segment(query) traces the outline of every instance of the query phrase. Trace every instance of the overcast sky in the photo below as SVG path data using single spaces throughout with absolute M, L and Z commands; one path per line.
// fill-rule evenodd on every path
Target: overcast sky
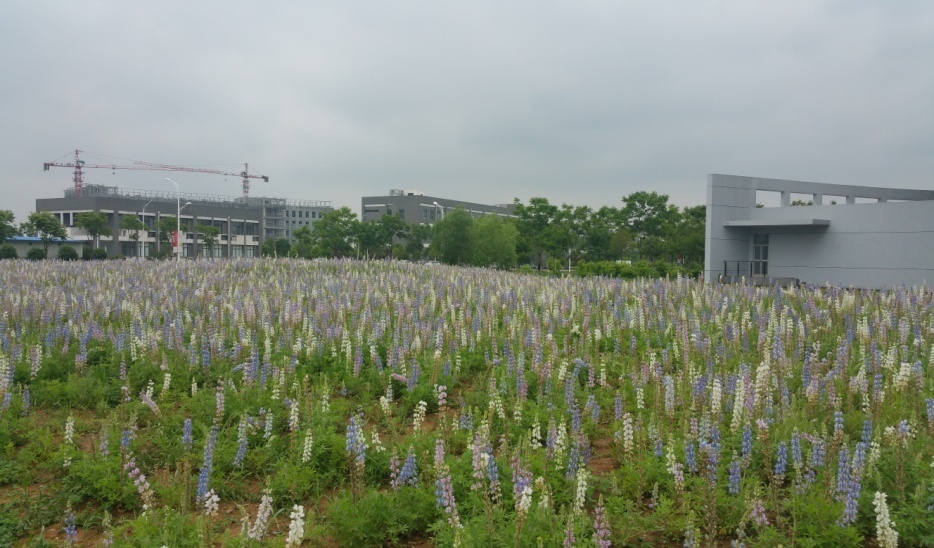
M 385 195 L 390 188 L 419 189 L 429 195 L 490 204 L 543 196 L 558 204 L 619 205 L 621 197 L 637 190 L 659 190 L 681 206 L 704 203 L 708 172 L 825 182 L 934 189 L 934 1 L 914 1 L 567 1 L 456 1 L 136 2 L 92 0 L 83 2 L 8 2 L 0 19 L 0 209 L 12 209 L 21 222 L 39 197 L 59 197 L 72 183 L 69 169 L 42 170 L 42 162 L 71 160 L 75 147 L 88 152 L 87 163 L 147 161 L 241 171 L 243 161 L 271 179 L 253 183 L 252 194 L 330 201 L 359 213 L 361 196 Z M 188 192 L 240 195 L 239 178 L 201 174 L 88 170 L 84 182 L 172 191 L 164 176 L 172 176 Z

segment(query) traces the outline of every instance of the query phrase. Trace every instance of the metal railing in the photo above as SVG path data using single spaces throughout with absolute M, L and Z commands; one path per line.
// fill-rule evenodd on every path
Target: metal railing
M 724 260 L 723 275 L 726 276 L 734 276 L 738 277 L 742 276 L 751 277 L 753 276 L 753 265 L 754 261 L 728 261 Z

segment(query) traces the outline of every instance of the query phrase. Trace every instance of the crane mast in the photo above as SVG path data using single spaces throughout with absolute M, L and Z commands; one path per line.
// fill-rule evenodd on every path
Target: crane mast
M 270 180 L 268 176 L 249 173 L 249 164 L 244 162 L 244 170 L 240 173 L 204 168 L 181 166 L 138 161 L 128 165 L 110 164 L 88 164 L 80 159 L 81 150 L 75 149 L 74 163 L 49 162 L 43 163 L 44 171 L 48 171 L 52 167 L 61 167 L 74 168 L 73 179 L 76 197 L 80 197 L 83 184 L 83 169 L 97 169 L 126 170 L 175 171 L 197 173 L 205 173 L 241 177 L 243 197 L 249 198 L 250 179 L 261 179 L 266 182 Z

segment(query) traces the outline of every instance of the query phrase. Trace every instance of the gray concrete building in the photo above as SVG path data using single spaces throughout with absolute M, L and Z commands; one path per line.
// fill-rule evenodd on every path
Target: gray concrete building
M 285 238 L 294 244 L 294 231 L 303 226 L 311 228 L 316 221 L 322 218 L 325 213 L 333 210 L 332 202 L 328 201 L 296 200 L 291 200 L 283 198 L 258 197 L 254 198 L 246 198 L 245 201 L 252 206 L 261 209 L 262 213 L 261 231 L 263 239 L 273 238 L 278 239 Z
M 766 281 L 782 279 L 811 284 L 876 288 L 934 282 L 934 191 L 854 186 L 716 174 L 708 176 L 704 276 L 706 281 L 717 281 L 721 276 L 755 278 Z M 778 207 L 756 207 L 765 201 L 769 192 L 777 197 Z
M 109 256 L 146 257 L 154 255 L 161 246 L 158 231 L 158 222 L 163 216 L 176 217 L 177 211 L 176 192 L 124 189 L 100 185 L 84 185 L 79 197 L 73 189 L 66 189 L 62 198 L 36 199 L 36 211 L 47 211 L 53 213 L 64 224 L 69 240 L 89 241 L 87 233 L 75 224 L 77 214 L 84 212 L 101 212 L 107 215 L 112 236 L 101 236 L 99 245 L 105 249 Z M 179 197 L 183 207 L 179 217 L 181 222 L 181 257 L 204 257 L 211 256 L 219 258 L 259 257 L 262 240 L 263 209 L 253 204 L 245 203 L 242 198 L 186 193 L 180 193 Z M 146 230 L 140 232 L 138 241 L 134 241 L 129 231 L 119 229 L 121 217 L 136 216 L 145 224 Z M 219 229 L 218 244 L 210 248 L 204 245 L 203 235 L 194 232 L 197 225 L 211 225 Z
M 361 198 L 361 218 L 363 222 L 374 221 L 385 215 L 397 215 L 409 224 L 426 224 L 430 225 L 443 218 L 445 213 L 461 207 L 475 217 L 486 215 L 496 215 L 506 217 L 512 216 L 514 212 L 514 204 L 494 205 L 487 205 L 444 198 L 427 196 L 419 191 L 411 190 L 407 191 L 394 189 L 386 196 L 365 197 Z

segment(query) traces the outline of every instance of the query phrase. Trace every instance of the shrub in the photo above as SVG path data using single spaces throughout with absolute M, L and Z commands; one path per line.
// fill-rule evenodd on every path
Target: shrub
M 16 250 L 11 244 L 5 243 L 0 246 L 0 260 L 7 259 L 15 259 L 19 257 Z
M 58 259 L 66 261 L 73 261 L 78 259 L 78 254 L 74 247 L 66 244 L 61 246 L 58 251 Z
M 26 257 L 29 260 L 34 261 L 43 260 L 47 257 L 44 249 L 36 247 L 33 247 L 27 252 Z
M 106 249 L 100 248 L 95 249 L 91 250 L 91 260 L 107 260 L 108 256 Z

